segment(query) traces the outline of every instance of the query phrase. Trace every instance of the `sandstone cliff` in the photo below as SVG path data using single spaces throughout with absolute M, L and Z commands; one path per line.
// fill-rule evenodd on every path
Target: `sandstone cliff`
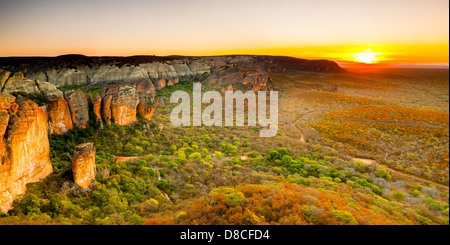
M 20 98 L 16 101 L 14 97 L 0 92 L 0 179 L 0 210 L 4 212 L 8 211 L 11 207 L 13 201 L 17 196 L 26 192 L 26 184 L 39 181 L 49 175 L 52 171 L 52 167 L 49 156 L 49 144 L 47 130 L 46 111 L 40 107 L 34 102 Z
M 48 118 L 49 134 L 65 134 L 68 130 L 73 129 L 72 119 L 67 101 L 61 97 L 50 100 L 48 107 Z
M 90 108 L 89 108 L 93 113 L 94 117 L 93 120 L 101 125 L 102 125 L 103 121 L 102 120 L 101 113 L 102 99 L 100 95 L 99 94 L 95 94 L 94 98 L 91 94 L 87 94 L 89 95 L 87 96 Z
M 155 98 L 156 91 L 183 81 L 202 80 L 213 86 L 229 90 L 251 90 L 255 91 L 266 90 L 269 80 L 268 72 L 312 71 L 319 72 L 344 72 L 334 61 L 313 61 L 286 57 L 264 56 L 241 56 L 188 57 L 174 56 L 165 57 L 149 56 L 117 57 L 88 57 L 80 55 L 68 55 L 57 57 L 22 57 L 0 58 L 0 95 L 0 210 L 4 212 L 10 208 L 14 198 L 26 191 L 26 183 L 38 181 L 53 172 L 49 157 L 49 147 L 48 134 L 62 134 L 73 128 L 86 128 L 90 119 L 98 123 L 129 125 L 137 121 L 137 113 L 150 120 L 157 106 L 164 105 L 164 98 Z M 86 188 L 95 180 L 95 150 L 92 143 L 78 146 L 74 154 L 73 169 L 75 182 L 81 187 Z M 102 86 L 102 95 L 91 96 L 89 89 L 94 85 Z M 63 92 L 56 87 L 82 85 L 83 89 Z M 40 106 L 24 97 L 30 98 L 39 102 Z
M 110 111 L 110 115 L 111 121 L 120 125 L 128 125 L 137 122 L 137 106 L 139 102 L 139 97 L 136 89 L 136 85 L 119 85 L 117 86 L 109 87 L 106 91 L 104 96 L 106 100 L 110 100 L 109 109 L 105 103 L 104 106 L 105 106 L 104 111 Z
M 71 118 L 73 125 L 77 128 L 85 128 L 88 126 L 89 118 L 89 107 L 88 100 L 86 96 L 83 92 L 82 90 L 69 90 L 71 91 L 66 91 L 64 94 L 65 100 L 66 100 L 69 107 Z
M 250 69 L 258 68 L 262 72 L 280 72 L 301 71 L 324 72 L 345 72 L 337 63 L 325 60 L 309 60 L 290 57 L 274 56 L 237 55 L 202 57 L 193 57 L 171 56 L 167 57 L 147 56 L 117 57 L 88 57 L 80 55 L 68 55 L 57 57 L 32 57 L 10 58 L 0 58 L 0 67 L 8 67 L 10 72 L 23 72 L 25 76 L 34 81 L 48 82 L 58 87 L 63 86 L 86 84 L 100 84 L 113 81 L 121 81 L 147 78 L 156 83 L 162 78 L 167 82 L 178 77 L 187 80 L 193 77 L 207 76 L 227 65 L 237 64 Z
M 93 143 L 87 143 L 76 146 L 73 156 L 72 165 L 73 177 L 75 182 L 79 187 L 84 188 L 89 188 L 95 181 L 96 170 L 95 159 L 95 154 L 96 152 Z

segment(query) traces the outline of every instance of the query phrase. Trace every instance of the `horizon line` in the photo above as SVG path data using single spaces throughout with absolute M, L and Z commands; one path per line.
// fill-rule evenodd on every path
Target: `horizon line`
M 0 56 L 0 58 L 56 58 L 64 56 L 73 56 L 96 57 L 121 57 L 125 58 L 130 57 L 149 56 L 158 57 L 213 57 L 238 56 L 261 56 L 284 57 L 288 57 L 306 60 L 324 60 L 331 61 L 336 63 L 340 66 L 344 68 L 350 68 L 358 65 L 367 67 L 388 68 L 411 68 L 434 69 L 450 69 L 450 63 L 389 63 L 383 62 L 370 64 L 354 62 L 355 61 L 340 60 L 328 59 L 323 57 L 311 58 L 305 58 L 293 56 L 285 55 L 261 54 L 240 54 L 232 53 L 228 54 L 206 55 L 179 55 L 175 54 L 167 55 L 145 54 L 123 55 L 87 55 L 79 53 L 66 53 L 68 54 L 52 55 L 38 55 L 34 56 L 32 55 L 4 56 Z

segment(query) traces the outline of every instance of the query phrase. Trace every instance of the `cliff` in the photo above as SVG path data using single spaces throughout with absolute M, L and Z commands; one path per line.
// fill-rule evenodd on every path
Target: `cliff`
M 46 111 L 33 102 L 22 98 L 16 99 L 12 96 L 0 92 L 0 179 L 0 209 L 3 213 L 10 209 L 13 201 L 17 196 L 26 192 L 26 184 L 39 181 L 49 175 L 52 171 L 52 167 L 49 156 L 50 151 L 47 130 Z
M 85 128 L 88 126 L 89 118 L 89 105 L 88 100 L 86 96 L 83 92 L 82 90 L 71 90 L 64 93 L 64 97 L 67 102 L 70 112 L 71 118 L 73 125 L 77 128 Z
M 176 78 L 186 80 L 195 77 L 206 77 L 227 65 L 236 64 L 252 69 L 257 68 L 262 72 L 286 72 L 297 71 L 330 72 L 340 73 L 345 71 L 336 62 L 324 60 L 309 60 L 290 57 L 274 56 L 237 55 L 202 57 L 194 57 L 172 56 L 165 57 L 149 56 L 115 57 L 90 57 L 79 55 L 67 55 L 56 57 L 16 57 L 0 58 L 0 66 L 12 73 L 21 72 L 30 79 L 50 83 L 58 87 L 63 86 L 86 84 L 100 84 L 113 81 L 123 81 L 148 78 L 155 83 L 161 83 L 163 78 L 169 84 L 171 79 L 174 84 Z M 154 84 L 157 89 L 158 85 Z
M 233 56 L 191 57 L 171 56 L 167 57 L 147 56 L 119 57 L 88 57 L 80 55 L 68 55 L 56 57 L 18 57 L 0 58 L 0 114 L 0 210 L 4 212 L 10 209 L 14 198 L 26 191 L 26 183 L 38 181 L 52 173 L 52 167 L 49 157 L 49 144 L 48 135 L 64 133 L 71 129 L 88 127 L 90 119 L 98 123 L 129 125 L 136 122 L 138 113 L 147 119 L 151 120 L 156 107 L 164 104 L 163 98 L 156 98 L 156 91 L 183 81 L 202 81 L 212 86 L 230 90 L 251 90 L 255 91 L 266 90 L 269 82 L 268 72 L 312 71 L 317 72 L 344 72 L 336 63 L 329 61 L 313 61 L 287 57 L 265 56 Z M 86 188 L 95 180 L 95 149 L 92 143 L 79 146 L 73 155 L 73 169 L 75 182 L 81 187 Z M 75 90 L 68 90 L 63 86 L 84 85 Z M 101 91 L 91 94 L 93 87 L 100 87 Z
M 110 115 L 111 121 L 120 125 L 128 125 L 137 122 L 137 106 L 139 102 L 139 97 L 136 89 L 136 85 L 119 85 L 117 86 L 109 87 L 106 91 L 104 96 L 110 103 L 103 105 L 105 106 L 104 111 L 111 111 L 106 114 Z

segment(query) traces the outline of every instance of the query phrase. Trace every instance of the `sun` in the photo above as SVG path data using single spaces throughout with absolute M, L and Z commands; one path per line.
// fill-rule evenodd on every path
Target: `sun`
M 373 50 L 367 50 L 361 53 L 355 53 L 351 55 L 355 56 L 355 60 L 361 63 L 371 64 L 376 62 L 381 59 L 375 56 L 377 56 L 381 54 L 382 53 L 376 53 L 371 51 Z

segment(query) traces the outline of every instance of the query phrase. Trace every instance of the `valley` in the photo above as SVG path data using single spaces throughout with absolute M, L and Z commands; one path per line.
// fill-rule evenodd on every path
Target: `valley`
M 266 56 L 158 57 L 103 57 L 63 56 L 55 58 L 0 58 L 2 96 L 0 102 L 0 177 L 1 224 L 27 224 L 166 225 L 325 225 L 448 225 L 449 181 L 449 97 L 448 70 L 430 69 L 389 69 L 368 73 L 345 71 L 332 61 L 310 61 L 286 57 Z M 278 134 L 271 138 L 260 138 L 261 127 L 214 127 L 200 126 L 176 127 L 171 124 L 170 113 L 177 104 L 170 104 L 171 93 L 180 90 L 193 94 L 193 82 L 201 82 L 204 90 L 214 90 L 223 94 L 225 90 L 260 91 L 279 91 Z M 89 188 L 80 188 L 73 177 L 74 152 L 78 145 L 91 142 L 95 148 L 95 175 Z M 30 159 L 14 160 L 24 151 L 15 148 L 9 138 L 14 135 L 14 129 L 23 129 L 17 118 L 36 126 L 21 133 L 17 141 L 26 142 L 37 132 L 43 132 L 38 139 L 49 145 L 27 155 Z M 27 179 L 28 170 L 12 172 L 19 165 L 39 172 L 31 175 L 40 177 Z M 31 141 L 22 145 L 26 150 L 44 144 Z M 39 166 L 45 166 L 45 171 L 35 168 L 36 155 L 42 156 Z

